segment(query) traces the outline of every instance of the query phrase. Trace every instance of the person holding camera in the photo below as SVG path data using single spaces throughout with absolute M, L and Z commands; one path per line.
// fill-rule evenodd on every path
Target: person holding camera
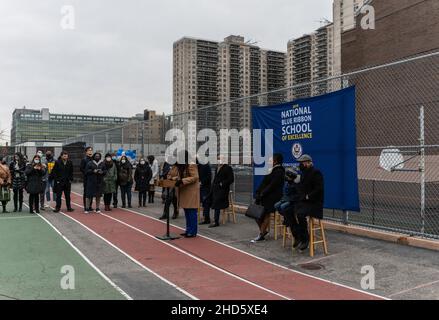
M 96 153 L 92 156 L 92 160 L 87 164 L 85 172 L 87 181 L 86 184 L 86 191 L 87 205 L 84 211 L 86 214 L 90 213 L 90 208 L 92 208 L 93 199 L 96 198 L 96 213 L 101 213 L 100 208 L 100 203 L 103 192 L 104 184 L 104 176 L 107 171 L 107 169 L 102 159 L 102 155 L 100 153 Z
M 53 190 L 56 195 L 55 198 L 56 206 L 53 212 L 57 213 L 61 211 L 62 198 L 63 192 L 65 198 L 67 210 L 69 213 L 74 211 L 71 206 L 71 186 L 73 179 L 73 163 L 69 160 L 69 156 L 67 152 L 63 151 L 58 159 L 55 163 L 53 168 L 49 176 L 49 179 L 53 180 Z
M 298 188 L 299 198 L 296 207 L 297 221 L 293 227 L 294 231 L 293 235 L 299 242 L 298 248 L 302 251 L 307 249 L 309 245 L 309 235 L 307 221 L 307 215 L 317 219 L 323 219 L 324 187 L 323 175 L 319 170 L 314 167 L 312 158 L 308 155 L 303 155 L 297 160 L 300 164 L 300 170 L 302 174 L 301 181 Z
M 39 207 L 40 194 L 44 191 L 43 184 L 43 177 L 45 174 L 45 168 L 41 162 L 41 156 L 35 155 L 31 163 L 27 165 L 26 170 L 25 168 L 25 173 L 27 177 L 26 190 L 29 195 L 29 209 L 31 214 L 40 213 L 40 205 Z
M 268 228 L 270 220 L 270 214 L 275 212 L 275 204 L 280 201 L 283 195 L 283 190 L 285 178 L 285 170 L 283 166 L 283 155 L 276 152 L 270 160 L 272 163 L 272 169 L 270 169 L 269 174 L 265 176 L 262 182 L 256 191 L 256 198 L 255 196 L 256 203 L 264 207 L 264 213 L 261 218 L 257 221 L 260 231 L 259 235 L 250 242 L 258 242 L 265 241 L 265 238 L 268 234 Z

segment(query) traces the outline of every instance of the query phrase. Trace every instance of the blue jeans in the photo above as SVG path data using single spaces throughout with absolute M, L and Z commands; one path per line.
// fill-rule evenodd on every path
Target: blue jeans
M 286 209 L 291 205 L 291 202 L 287 201 L 278 201 L 274 206 L 274 207 L 279 213 L 283 214 Z
M 197 235 L 198 222 L 197 209 L 197 208 L 193 209 L 184 209 L 186 220 L 186 233 L 189 235 Z
M 54 184 L 54 180 L 52 179 L 48 179 L 46 183 L 45 193 L 46 197 L 46 199 L 49 203 L 51 201 L 50 190 L 52 190 L 53 198 L 54 201 L 56 201 L 56 194 L 53 190 Z

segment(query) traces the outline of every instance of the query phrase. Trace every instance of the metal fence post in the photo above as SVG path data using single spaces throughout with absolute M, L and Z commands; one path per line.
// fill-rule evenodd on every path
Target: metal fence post
M 420 169 L 421 177 L 420 175 L 421 183 L 421 213 L 420 211 L 422 222 L 421 233 L 424 234 L 425 232 L 425 121 L 424 106 L 420 106 L 420 140 L 419 138 L 420 145 Z

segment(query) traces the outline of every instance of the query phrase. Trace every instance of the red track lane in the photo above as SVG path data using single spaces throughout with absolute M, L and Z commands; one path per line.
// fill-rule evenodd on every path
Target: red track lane
M 149 237 L 122 224 L 104 216 L 96 214 L 85 215 L 79 212 L 82 208 L 75 204 L 76 212 L 65 214 L 86 226 L 129 255 L 143 265 L 192 295 L 203 300 L 237 300 L 241 299 L 262 300 L 280 300 L 280 297 L 213 268 L 169 246 L 158 240 Z
M 367 293 L 315 278 L 290 270 L 285 269 L 270 263 L 266 262 L 203 237 L 192 239 L 181 239 L 169 243 L 187 252 L 222 269 L 279 294 L 297 300 L 375 300 L 381 298 Z M 140 215 L 123 209 L 113 209 L 108 215 L 151 235 L 162 235 L 166 229 L 164 223 L 144 215 Z M 82 197 L 75 194 L 71 199 L 77 203 L 82 203 Z M 243 299 L 251 299 L 248 292 L 243 291 L 242 295 L 237 297 Z M 182 230 L 171 226 L 171 232 L 179 234 Z M 166 261 L 161 261 L 162 266 L 166 265 Z M 100 217 L 96 215 L 101 220 L 110 218 Z M 134 234 L 138 232 L 131 229 L 131 233 Z M 77 217 L 77 213 L 71 216 Z M 119 223 L 113 219 L 113 223 Z

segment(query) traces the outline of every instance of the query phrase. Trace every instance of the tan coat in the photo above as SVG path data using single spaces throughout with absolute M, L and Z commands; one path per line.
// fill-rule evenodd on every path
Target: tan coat
M 199 181 L 198 168 L 196 164 L 190 164 L 187 171 L 184 173 L 183 177 L 179 177 L 178 167 L 175 165 L 173 166 L 168 175 L 168 179 L 173 180 L 177 180 L 182 179 L 183 185 L 177 188 L 177 192 L 178 204 L 180 208 L 187 209 L 198 209 L 200 202 L 200 194 Z
M 9 168 L 7 165 L 0 164 L 0 186 L 4 186 L 6 185 L 10 186 L 11 184 L 11 176 Z

